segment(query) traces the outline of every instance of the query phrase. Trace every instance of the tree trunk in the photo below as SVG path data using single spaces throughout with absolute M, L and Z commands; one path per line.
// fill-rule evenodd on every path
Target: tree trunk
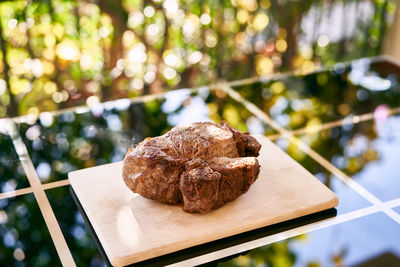
M 0 24 L 0 41 L 1 51 L 3 55 L 2 59 L 3 61 L 4 69 L 3 74 L 4 72 L 4 78 L 9 95 L 10 100 L 9 104 L 7 108 L 7 116 L 12 117 L 17 116 L 19 112 L 18 111 L 18 105 L 14 96 L 11 91 L 10 84 L 9 73 L 10 69 L 7 58 L 8 57 L 7 52 L 6 43 L 3 37 L 3 31 L 1 23 Z
M 100 10 L 110 16 L 113 26 L 113 43 L 111 47 L 108 51 L 108 56 L 104 55 L 105 59 L 105 67 L 109 74 L 112 70 L 116 66 L 119 59 L 123 57 L 123 47 L 122 38 L 123 34 L 127 29 L 126 23 L 128 15 L 123 8 L 121 0 L 114 1 L 106 0 L 100 0 L 99 3 Z M 125 77 L 123 72 L 119 77 L 113 78 L 110 86 L 103 86 L 103 100 L 107 100 L 112 99 L 117 92 L 117 87 L 118 81 Z

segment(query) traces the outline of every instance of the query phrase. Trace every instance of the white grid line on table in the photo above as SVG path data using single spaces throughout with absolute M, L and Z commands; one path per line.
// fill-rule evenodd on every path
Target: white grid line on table
M 53 182 L 42 184 L 42 188 L 45 190 L 47 190 L 60 187 L 65 186 L 70 184 L 70 183 L 68 179 L 65 179 L 61 180 Z
M 18 196 L 28 194 L 33 192 L 31 187 L 25 187 L 25 188 L 13 190 L 12 191 L 8 191 L 1 193 L 0 194 L 0 199 L 12 198 Z
M 296 137 L 293 136 L 290 138 L 297 139 L 299 147 L 303 152 L 308 153 L 308 155 L 337 177 L 351 188 L 377 207 L 387 215 L 398 223 L 400 224 L 400 215 L 396 213 L 392 210 L 390 208 L 386 208 L 383 202 L 365 188 L 358 183 L 353 179 L 348 176 L 342 171 L 328 161 L 319 154 L 302 142 Z
M 326 122 L 319 125 L 313 126 L 309 126 L 296 129 L 292 130 L 289 130 L 290 133 L 297 136 L 320 132 L 326 130 L 334 128 L 348 125 L 357 124 L 369 121 L 374 119 L 375 112 L 369 112 L 371 113 L 366 113 L 358 115 L 353 115 L 349 117 L 342 119 L 334 121 Z M 398 108 L 394 108 L 389 110 L 389 116 L 397 115 L 400 111 L 400 107 Z M 275 140 L 282 136 L 279 134 L 274 134 L 268 136 L 271 140 Z
M 33 191 L 32 187 L 27 187 L 23 188 L 10 191 L 8 191 L 0 193 L 0 199 L 12 198 L 18 196 L 28 194 L 33 192 Z M 41 187 L 45 190 L 47 190 L 64 186 L 69 185 L 70 183 L 68 179 L 63 179 L 63 180 L 47 183 L 41 185 Z
M 31 186 L 31 190 L 34 195 L 45 222 L 61 262 L 63 266 L 76 266 L 60 227 L 44 190 L 42 187 L 41 182 L 37 174 L 29 155 L 26 147 L 14 124 L 15 123 L 8 119 L 7 124 L 8 135 L 12 138 L 14 146 L 27 178 Z
M 264 76 L 259 76 L 233 81 L 229 81 L 225 82 L 227 86 L 231 87 L 238 86 L 248 85 L 252 83 L 259 82 L 266 82 L 274 80 L 278 80 L 280 79 L 297 75 L 304 75 L 323 72 L 324 71 L 328 71 L 333 70 L 334 66 L 317 66 L 312 72 L 308 71 L 298 70 L 289 71 L 282 73 L 275 73 Z M 400 61 L 390 56 L 384 55 L 377 56 L 352 60 L 345 62 L 340 62 L 343 66 L 347 67 L 361 60 L 369 60 L 371 64 L 380 61 L 387 61 L 395 65 L 400 66 Z M 211 85 L 214 86 L 215 84 Z
M 180 266 L 192 266 L 202 264 L 240 253 L 280 241 L 303 234 L 304 234 L 331 226 L 376 213 L 381 211 L 377 206 L 369 206 L 361 209 L 343 214 L 338 216 L 291 229 L 275 234 L 264 237 L 251 241 L 234 246 L 209 253 L 196 257 L 177 263 L 169 265 L 177 267 Z
M 295 141 L 299 149 L 301 150 L 312 158 L 318 163 L 346 184 L 351 188 L 362 196 L 370 202 L 375 205 L 380 205 L 382 202 L 365 188 L 349 177 L 342 171 L 332 164 L 322 156 L 303 142 L 298 138 L 292 135 L 288 136 L 284 135 L 289 141 Z
M 116 100 L 112 100 L 99 103 L 92 105 L 84 105 L 78 106 L 57 110 L 45 112 L 42 113 L 47 113 L 53 115 L 51 116 L 56 116 L 66 112 L 73 112 L 82 113 L 89 112 L 93 108 L 101 106 L 105 107 L 108 105 L 113 106 L 119 102 L 117 101 L 128 101 L 132 104 L 144 102 L 153 100 L 161 98 L 167 93 L 165 92 L 155 94 L 142 96 L 131 98 L 121 98 Z M 15 123 L 28 123 L 37 120 L 40 116 L 41 112 L 40 114 L 31 114 L 19 116 L 11 118 L 4 119 L 0 119 L 0 123 L 3 120 L 7 120 L 11 119 Z M 211 88 L 207 86 L 201 86 L 193 88 L 188 88 L 176 89 L 181 90 L 187 89 L 191 93 L 195 92 L 201 88 Z
M 291 229 L 275 234 L 264 237 L 251 241 L 227 248 L 206 254 L 174 264 L 168 265 L 172 267 L 197 265 L 213 261 L 260 247 L 284 240 L 293 237 L 303 234 L 306 234 L 318 230 L 326 228 L 342 223 L 367 216 L 375 213 L 382 212 L 382 209 L 388 209 L 392 212 L 397 213 L 390 208 L 400 205 L 400 198 L 383 203 L 381 207 L 374 205 L 363 208 L 320 221 L 311 223 L 306 225 Z
M 388 209 L 392 212 L 396 213 L 394 210 L 390 209 L 400 204 L 400 198 L 392 200 L 383 203 L 382 207 L 375 206 L 375 205 L 342 214 L 335 217 L 312 223 L 285 231 L 241 244 L 220 250 L 199 256 L 194 258 L 170 265 L 175 267 L 182 266 L 196 265 L 205 263 L 223 258 L 249 250 L 264 246 L 303 234 L 322 229 L 342 223 L 367 216 L 375 213 L 382 212 L 382 209 Z M 396 216 L 400 216 L 397 212 Z
M 382 206 L 383 206 L 382 208 L 383 212 L 394 220 L 399 224 L 400 224 L 400 214 L 396 212 L 392 209 L 385 207 L 384 203 Z
M 293 133 L 282 127 L 273 120 L 253 103 L 250 102 L 243 98 L 238 92 L 227 86 L 221 85 L 219 88 L 224 90 L 235 100 L 242 103 L 246 108 L 261 120 L 269 125 L 289 140 L 295 140 L 297 145 L 301 150 L 312 158 L 318 163 L 340 179 L 346 184 L 370 202 L 378 207 L 387 215 L 398 223 L 400 223 L 400 216 L 394 212 L 390 209 L 384 208 L 383 202 L 379 200 L 376 196 L 371 193 L 361 185 L 352 179 L 348 176 L 342 171 L 332 164 L 322 156 L 311 148 L 297 137 L 293 135 Z
M 400 198 L 396 198 L 398 199 L 395 199 L 385 202 L 385 205 L 387 205 L 387 207 L 392 208 L 400 207 Z

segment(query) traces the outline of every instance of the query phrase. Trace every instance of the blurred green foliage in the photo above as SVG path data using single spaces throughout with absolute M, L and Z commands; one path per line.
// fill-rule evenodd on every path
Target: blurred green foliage
M 0 1 L 0 117 L 30 114 L 87 103 L 91 109 L 55 114 L 43 113 L 32 121 L 19 124 L 19 130 L 42 182 L 65 180 L 68 171 L 121 160 L 128 147 L 137 143 L 146 137 L 163 134 L 176 124 L 185 121 L 186 116 L 204 115 L 203 119 L 209 119 L 217 122 L 224 119 L 239 130 L 271 135 L 275 132 L 255 118 L 248 110 L 221 91 L 200 90 L 194 94 L 186 90 L 172 92 L 162 97 L 142 102 L 114 102 L 109 107 L 94 105 L 100 101 L 148 94 L 176 88 L 202 85 L 221 79 L 236 79 L 294 69 L 308 73 L 320 65 L 332 65 L 339 61 L 378 54 L 396 6 L 395 1 L 308 1 L 264 0 L 260 1 L 228 0 L 211 1 L 187 0 L 150 0 L 96 1 Z M 397 106 L 398 77 L 378 74 L 381 83 L 391 82 L 390 90 L 379 92 L 354 84 L 350 77 L 352 69 L 336 65 L 335 70 L 246 85 L 234 89 L 267 113 L 282 126 L 293 129 L 305 127 L 309 131 L 323 123 L 348 116 L 353 112 L 360 114 L 382 105 Z M 59 260 L 54 251 L 51 239 L 32 195 L 28 195 L 1 202 L 1 236 L 0 265 L 21 264 L 23 260 L 29 265 L 59 265 Z M 46 191 L 77 264 L 97 266 L 103 264 L 65 187 Z M 292 266 L 297 259 L 288 245 L 291 240 L 252 250 L 249 254 L 221 264 L 225 266 Z M 1 156 L 2 189 L 25 187 L 27 183 L 9 137 L 0 134 Z M 322 150 L 321 154 L 330 157 L 343 154 L 343 148 L 336 145 L 341 137 L 329 131 L 317 136 L 302 136 L 303 141 Z M 322 168 L 300 150 L 294 141 L 286 147 L 288 153 L 314 174 Z M 358 172 L 370 161 L 375 161 L 374 153 L 354 159 L 349 158 L 349 166 L 345 171 L 351 175 Z M 385 69 L 368 65 L 368 75 Z M 366 131 L 370 140 L 376 138 L 374 130 Z M 172 108 L 167 104 L 172 98 L 177 105 Z M 324 182 L 330 187 L 331 178 L 328 174 Z M 358 130 L 349 133 L 351 141 Z
M 86 103 L 91 104 L 111 99 L 154 93 L 175 88 L 190 87 L 207 84 L 220 79 L 230 80 L 294 69 L 310 71 L 320 64 L 329 65 L 339 61 L 378 54 L 396 7 L 396 1 L 348 1 L 226 0 L 210 1 L 188 0 L 109 0 L 87 1 L 59 0 L 24 1 L 0 1 L 0 117 L 24 114 L 37 114 L 42 111 L 53 110 Z

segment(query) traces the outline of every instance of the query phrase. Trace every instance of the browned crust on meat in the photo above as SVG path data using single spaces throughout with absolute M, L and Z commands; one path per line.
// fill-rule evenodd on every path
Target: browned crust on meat
M 183 203 L 183 209 L 188 212 L 197 213 L 205 213 L 235 199 L 247 191 L 257 178 L 259 173 L 259 164 L 257 158 L 261 145 L 247 133 L 241 133 L 225 122 L 218 125 L 209 122 L 205 122 L 175 127 L 169 132 L 162 136 L 147 139 L 134 149 L 129 149 L 123 164 L 123 178 L 125 183 L 133 192 L 138 193 L 144 197 L 168 204 L 174 204 Z

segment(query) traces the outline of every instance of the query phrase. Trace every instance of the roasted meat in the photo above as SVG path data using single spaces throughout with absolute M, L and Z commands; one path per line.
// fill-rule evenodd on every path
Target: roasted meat
M 240 195 L 246 192 L 257 178 L 259 171 L 259 166 L 257 158 L 261 145 L 251 136 L 247 133 L 241 133 L 226 122 L 216 124 L 208 122 L 183 125 L 175 127 L 170 131 L 162 136 L 146 139 L 135 148 L 129 150 L 124 160 L 123 169 L 123 178 L 125 183 L 133 192 L 138 193 L 144 197 L 164 203 L 173 204 L 183 203 L 183 209 L 188 212 L 195 213 L 205 213 L 235 199 Z

